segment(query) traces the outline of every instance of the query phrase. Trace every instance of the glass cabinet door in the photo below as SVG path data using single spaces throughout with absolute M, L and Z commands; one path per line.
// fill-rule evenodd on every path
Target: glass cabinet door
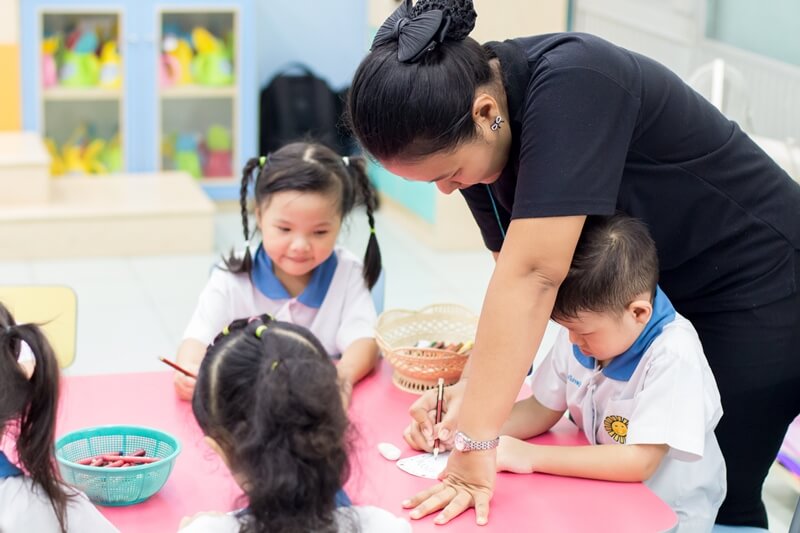
M 205 188 L 217 186 L 228 187 L 236 183 L 234 164 L 238 159 L 239 150 L 237 109 L 240 96 L 239 69 L 235 40 L 237 33 L 238 12 L 232 9 L 222 10 L 188 8 L 184 10 L 167 10 L 158 12 L 160 35 L 157 60 L 158 70 L 159 160 L 162 170 L 184 170 L 202 182 Z
M 40 33 L 38 37 L 39 82 L 41 130 L 52 159 L 51 171 L 54 176 L 77 174 L 102 174 L 123 171 L 125 167 L 123 135 L 124 61 L 120 51 L 123 18 L 121 12 L 112 10 L 89 10 L 83 11 L 54 8 L 40 11 Z

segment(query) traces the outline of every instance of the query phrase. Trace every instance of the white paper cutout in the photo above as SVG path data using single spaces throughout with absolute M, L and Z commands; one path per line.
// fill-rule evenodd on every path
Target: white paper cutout
M 400 460 L 396 463 L 399 468 L 406 472 L 415 476 L 430 479 L 436 479 L 446 466 L 450 452 L 438 453 L 438 456 L 435 460 L 432 453 L 426 453 L 404 458 Z

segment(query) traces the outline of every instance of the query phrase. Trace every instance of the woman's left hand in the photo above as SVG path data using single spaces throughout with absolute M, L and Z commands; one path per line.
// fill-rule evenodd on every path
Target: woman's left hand
M 481 525 L 488 523 L 489 503 L 492 497 L 496 473 L 496 450 L 488 451 L 473 451 L 465 453 L 453 451 L 449 457 L 446 469 L 439 475 L 440 483 L 415 495 L 410 499 L 403 502 L 403 508 L 413 508 L 410 513 L 411 519 L 418 519 L 437 511 L 442 510 L 433 522 L 437 524 L 445 524 L 472 506 L 476 509 L 476 524 Z

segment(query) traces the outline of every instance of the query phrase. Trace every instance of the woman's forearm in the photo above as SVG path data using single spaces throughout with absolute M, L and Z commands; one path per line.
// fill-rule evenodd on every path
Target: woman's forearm
M 556 287 L 549 287 L 531 274 L 521 276 L 509 275 L 504 276 L 499 264 L 489 287 L 479 323 L 475 346 L 472 351 L 469 375 L 463 406 L 459 418 L 459 429 L 475 440 L 487 440 L 497 437 L 501 427 L 507 418 L 534 355 L 543 337 L 556 294 Z
M 585 216 L 514 219 L 510 225 L 486 294 L 473 349 L 464 399 L 458 421 L 458 428 L 474 440 L 488 440 L 497 437 L 503 424 L 507 418 L 527 372 L 542 340 L 560 284 L 568 272 L 574 250 L 583 226 Z

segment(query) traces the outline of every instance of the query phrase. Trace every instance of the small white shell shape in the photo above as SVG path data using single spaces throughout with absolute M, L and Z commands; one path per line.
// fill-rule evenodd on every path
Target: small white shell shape
M 390 443 L 382 442 L 377 445 L 378 450 L 381 455 L 388 460 L 395 461 L 399 459 L 401 455 L 401 450 L 392 444 Z

